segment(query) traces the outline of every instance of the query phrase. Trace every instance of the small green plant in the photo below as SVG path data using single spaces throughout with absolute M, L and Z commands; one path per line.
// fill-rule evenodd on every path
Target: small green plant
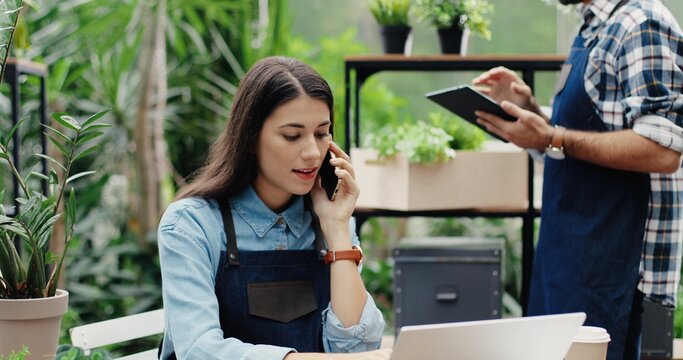
M 33 171 L 24 177 L 19 172 L 8 149 L 13 135 L 25 119 L 13 127 L 10 132 L 0 137 L 0 160 L 4 160 L 9 166 L 10 171 L 23 194 L 17 200 L 20 205 L 11 217 L 6 214 L 3 206 L 0 207 L 0 299 L 21 299 L 49 297 L 54 296 L 69 242 L 75 232 L 76 204 L 73 188 L 65 200 L 65 193 L 68 185 L 77 179 L 95 172 L 90 170 L 72 175 L 73 166 L 76 161 L 99 150 L 99 145 L 91 146 L 91 142 L 103 134 L 102 129 L 110 125 L 96 123 L 108 111 L 102 111 L 92 116 L 81 124 L 74 118 L 64 113 L 54 113 L 52 118 L 66 130 L 61 131 L 48 125 L 44 125 L 47 136 L 64 158 L 61 162 L 42 154 L 35 155 L 48 161 L 52 167 L 47 176 Z M 65 216 L 64 248 L 59 256 L 49 252 L 49 243 L 55 232 L 55 225 L 62 215 L 62 203 Z M 42 181 L 35 181 L 34 177 L 48 183 L 48 194 L 43 194 L 40 188 L 34 190 L 30 185 L 42 185 Z M 17 238 L 23 240 L 24 250 L 21 257 L 14 243 Z M 0 187 L 0 200 L 4 198 L 4 187 Z M 54 264 L 51 271 L 45 271 L 48 264 Z
M 379 159 L 388 158 L 400 153 L 404 156 L 412 163 L 432 163 L 440 161 L 445 161 L 455 156 L 454 150 L 450 147 L 449 143 L 453 138 L 442 129 L 430 125 L 424 122 L 419 122 L 415 123 L 405 123 L 393 126 L 385 126 L 375 133 L 367 135 L 367 145 L 379 151 Z
M 408 17 L 411 5 L 411 0 L 370 0 L 369 8 L 371 12 L 380 26 L 391 26 L 402 25 L 407 26 L 409 25 L 409 21 Z
M 434 112 L 428 114 L 429 124 L 435 127 L 443 129 L 446 133 L 452 137 L 449 143 L 451 148 L 457 150 L 479 150 L 487 137 L 486 133 L 477 127 L 457 117 L 445 114 L 444 112 Z
M 9 355 L 6 356 L 0 355 L 0 360 L 25 360 L 30 353 L 27 347 L 25 346 L 24 346 L 21 351 L 17 352 L 12 351 Z
M 469 28 L 472 32 L 490 40 L 491 34 L 489 29 L 490 21 L 485 16 L 493 11 L 493 5 L 486 0 L 416 0 L 415 9 L 416 15 L 422 20 L 434 26 L 439 29 L 447 29 L 456 26 L 462 29 Z

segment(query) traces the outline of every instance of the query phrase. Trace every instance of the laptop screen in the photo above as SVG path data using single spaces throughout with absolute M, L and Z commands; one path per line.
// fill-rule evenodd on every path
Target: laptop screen
M 586 318 L 585 312 L 564 314 L 451 323 L 405 326 L 401 328 L 393 348 L 391 360 L 410 360 L 421 359 L 444 360 L 448 359 L 487 360 L 496 359 L 519 360 L 562 360 L 570 347 L 573 338 Z

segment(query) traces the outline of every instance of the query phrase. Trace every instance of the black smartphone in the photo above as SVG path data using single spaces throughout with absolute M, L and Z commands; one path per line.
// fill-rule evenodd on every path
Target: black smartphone
M 341 179 L 336 176 L 335 172 L 335 167 L 330 164 L 330 160 L 336 156 L 328 149 L 324 160 L 321 165 L 319 172 L 319 175 L 321 179 L 321 184 L 326 193 L 329 200 L 334 201 L 340 185 Z

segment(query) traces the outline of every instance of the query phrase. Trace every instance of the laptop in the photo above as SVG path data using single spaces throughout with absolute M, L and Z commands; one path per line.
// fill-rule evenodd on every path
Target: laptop
M 414 360 L 418 359 L 441 360 L 452 359 L 475 360 L 562 360 L 567 352 L 576 333 L 585 320 L 586 313 L 575 313 L 490 320 L 436 324 L 402 326 L 393 347 L 391 360 Z

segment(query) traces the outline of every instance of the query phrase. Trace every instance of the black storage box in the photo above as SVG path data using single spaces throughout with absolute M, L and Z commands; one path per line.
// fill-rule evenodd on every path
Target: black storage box
M 641 360 L 672 359 L 673 355 L 674 319 L 674 310 L 652 302 L 648 299 L 644 299 L 643 304 L 641 342 Z
M 498 239 L 442 238 L 404 239 L 393 252 L 394 260 L 394 301 L 395 331 L 406 325 L 426 324 L 501 318 L 501 265 L 503 241 Z

